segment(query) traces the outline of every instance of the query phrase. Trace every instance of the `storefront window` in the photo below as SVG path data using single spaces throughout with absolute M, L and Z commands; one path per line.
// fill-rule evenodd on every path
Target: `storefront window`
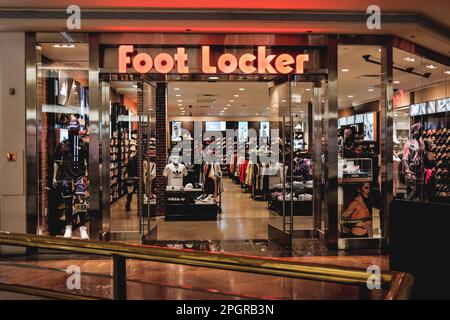
M 450 109 L 449 88 L 449 67 L 423 57 L 411 54 L 396 48 L 394 54 L 395 67 L 394 72 L 394 134 L 393 138 L 394 146 L 394 196 L 398 199 L 403 199 L 413 201 L 440 202 L 448 202 L 450 198 L 449 151 L 450 134 L 449 129 L 450 119 L 448 118 Z
M 382 234 L 381 219 L 382 214 L 381 201 L 381 182 L 380 178 L 381 158 L 380 104 L 380 75 L 381 48 L 372 46 L 347 46 L 341 45 L 339 49 L 338 72 L 338 96 L 339 106 L 338 129 L 339 133 L 338 176 L 339 248 L 369 247 L 375 242 L 361 242 L 357 245 L 354 239 L 368 239 L 381 238 Z
M 88 45 L 84 43 L 38 43 L 37 48 L 38 63 L 37 68 L 38 112 L 39 128 L 38 132 L 39 168 L 39 210 L 38 233 L 42 234 L 71 236 L 75 234 L 83 239 L 89 238 L 88 234 L 89 182 L 88 166 L 89 162 L 89 99 L 88 76 Z

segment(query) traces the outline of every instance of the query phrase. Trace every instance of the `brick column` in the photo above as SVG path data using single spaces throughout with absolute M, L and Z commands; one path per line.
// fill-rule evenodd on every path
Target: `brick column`
M 158 82 L 156 88 L 156 154 L 156 178 L 155 178 L 157 202 L 156 203 L 157 215 L 165 215 L 165 201 L 166 179 L 163 175 L 163 171 L 167 163 L 167 136 L 168 128 L 166 127 L 167 115 L 166 97 L 167 93 L 167 83 L 163 82 Z

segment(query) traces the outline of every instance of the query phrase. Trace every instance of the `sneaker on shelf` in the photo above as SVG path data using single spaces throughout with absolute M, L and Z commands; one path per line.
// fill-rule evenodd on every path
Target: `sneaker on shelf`
M 188 183 L 184 188 L 186 190 L 192 190 L 193 188 L 193 184 L 192 183 Z
M 213 200 L 212 195 L 209 195 L 201 201 L 205 202 L 211 202 Z
M 301 201 L 305 201 L 305 195 L 304 194 L 300 194 L 298 197 L 298 200 Z
M 312 201 L 313 197 L 311 194 L 304 194 L 304 200 L 307 201 Z
M 72 227 L 71 225 L 67 225 L 65 230 L 64 237 L 65 238 L 71 238 L 72 236 Z
M 89 236 L 87 232 L 87 227 L 83 226 L 82 226 L 78 229 L 80 230 L 80 234 L 81 240 L 90 240 Z

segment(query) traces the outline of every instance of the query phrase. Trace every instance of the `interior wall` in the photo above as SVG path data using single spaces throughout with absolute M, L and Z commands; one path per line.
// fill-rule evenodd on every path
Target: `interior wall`
M 25 61 L 25 33 L 19 32 L 0 32 L 0 54 L 0 230 L 21 233 L 26 232 L 25 163 Z M 16 162 L 7 162 L 7 153 L 16 153 Z M 2 247 L 2 253 L 9 251 L 10 247 Z

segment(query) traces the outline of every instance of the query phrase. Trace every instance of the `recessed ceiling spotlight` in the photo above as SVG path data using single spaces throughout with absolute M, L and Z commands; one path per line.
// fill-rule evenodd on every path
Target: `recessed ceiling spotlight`
M 395 80 L 394 79 L 393 84 L 398 84 L 401 82 L 399 80 Z
M 181 107 L 178 109 L 183 110 L 184 110 L 184 107 Z
M 271 109 L 267 107 L 266 110 L 270 110 Z
M 225 107 L 224 106 L 223 110 L 227 110 L 229 108 Z
M 239 91 L 245 91 L 247 89 L 243 88 L 239 88 Z
M 348 98 L 354 98 L 354 96 L 352 95 L 348 95 Z
M 417 60 L 415 58 L 407 57 L 406 57 L 402 60 L 409 62 L 414 62 Z
M 183 100 L 177 100 L 177 102 L 183 102 Z
M 181 94 L 177 94 L 176 97 L 181 97 Z
M 229 100 L 230 103 L 236 102 L 233 100 Z
M 428 68 L 431 69 L 436 69 L 437 67 L 435 65 L 431 64 L 425 66 Z
M 368 90 L 369 92 L 373 92 L 374 90 L 374 88 L 369 88 Z
M 225 105 L 228 107 L 232 105 L 230 104 Z
M 178 104 L 179 107 L 183 106 L 183 104 Z
M 181 89 L 177 87 L 173 89 L 176 91 L 179 91 Z
M 446 70 L 445 72 L 444 70 L 444 74 L 450 75 L 450 70 Z
M 342 71 L 340 72 L 349 72 L 349 69 L 345 68 L 340 70 Z
M 305 91 L 311 91 L 311 89 L 310 88 L 306 88 Z
M 237 94 L 235 94 L 234 97 L 239 97 L 239 95 Z

